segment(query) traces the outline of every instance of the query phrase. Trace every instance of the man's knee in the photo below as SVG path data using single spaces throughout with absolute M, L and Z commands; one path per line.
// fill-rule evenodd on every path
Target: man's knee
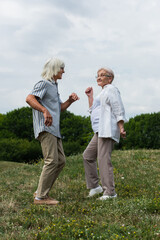
M 66 164 L 66 159 L 64 157 L 64 161 L 63 159 L 62 163 L 63 168 Z
M 63 157 L 59 158 L 59 166 L 61 166 L 63 168 L 64 167 L 66 163 L 66 159 L 64 155 Z
M 58 166 L 58 159 L 51 158 L 47 158 L 46 160 L 45 158 L 45 166 L 49 166 L 47 167 L 51 166 L 56 167 Z
M 87 157 L 86 150 L 85 150 L 82 155 L 84 160 L 87 160 Z

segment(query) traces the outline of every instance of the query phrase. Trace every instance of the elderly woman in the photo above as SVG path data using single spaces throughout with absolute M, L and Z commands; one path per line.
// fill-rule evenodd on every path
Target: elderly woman
M 62 170 L 65 164 L 65 155 L 63 149 L 61 138 L 60 129 L 60 112 L 66 109 L 74 102 L 80 98 L 73 92 L 69 97 L 66 102 L 62 103 L 59 96 L 58 89 L 58 85 L 57 80 L 61 79 L 64 72 L 64 62 L 58 59 L 51 58 L 45 64 L 41 75 L 43 79 L 37 83 L 35 85 L 31 93 L 27 96 L 26 101 L 33 109 L 33 123 L 35 138 L 40 141 L 44 158 L 44 164 L 42 172 L 39 181 L 38 188 L 35 194 L 34 204 L 41 204 L 54 205 L 58 204 L 58 201 L 49 197 L 49 192 L 51 189 L 58 176 Z
M 107 68 L 100 68 L 97 73 L 97 83 L 102 89 L 99 95 L 93 100 L 93 91 L 92 87 L 88 87 L 85 92 L 88 97 L 89 106 L 89 110 L 91 114 L 91 121 L 94 135 L 86 149 L 83 154 L 85 173 L 87 188 L 90 189 L 89 196 L 90 197 L 103 192 L 103 196 L 98 199 L 104 200 L 117 197 L 115 190 L 114 177 L 113 173 L 113 169 L 111 161 L 111 155 L 113 148 L 115 142 L 119 142 L 120 134 L 123 138 L 127 135 L 124 129 L 125 113 L 119 90 L 111 84 L 114 78 L 114 74 L 112 70 Z M 97 158 L 98 159 L 99 171 L 101 180 L 102 188 L 99 184 L 99 179 L 97 169 Z

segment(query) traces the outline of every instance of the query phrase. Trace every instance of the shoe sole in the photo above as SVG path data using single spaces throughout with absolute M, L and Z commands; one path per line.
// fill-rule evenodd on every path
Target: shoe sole
M 100 198 L 96 199 L 99 200 L 104 201 L 110 199 L 117 198 L 117 194 L 114 196 L 109 196 L 103 199 L 102 197 L 102 199 Z
M 42 202 L 34 202 L 35 205 L 58 205 L 59 202 L 52 203 Z
M 37 194 L 35 193 L 34 192 L 33 197 L 36 198 Z M 54 199 L 48 196 L 48 199 L 53 200 L 54 200 Z
M 97 195 L 103 192 L 103 190 L 100 191 L 92 195 L 88 195 L 88 198 L 93 197 L 96 195 Z

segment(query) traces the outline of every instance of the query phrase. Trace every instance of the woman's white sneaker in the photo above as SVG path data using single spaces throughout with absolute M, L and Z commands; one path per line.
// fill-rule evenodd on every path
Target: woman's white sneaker
M 108 195 L 104 195 L 97 199 L 100 200 L 105 200 L 113 198 L 116 198 L 117 196 L 117 194 L 110 196 Z
M 98 187 L 90 190 L 88 197 L 92 197 L 97 194 L 99 194 L 103 192 L 103 190 L 101 186 L 98 186 Z

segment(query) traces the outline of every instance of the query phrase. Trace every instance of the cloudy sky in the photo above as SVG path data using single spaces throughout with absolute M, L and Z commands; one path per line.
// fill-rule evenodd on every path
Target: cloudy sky
M 113 84 L 119 88 L 125 108 L 127 119 L 143 113 L 150 113 L 160 111 L 160 74 L 159 70 L 160 56 L 160 17 L 159 13 L 160 7 L 160 0 L 154 0 L 60 0 L 0 0 L 0 81 L 1 85 L 0 90 L 0 113 L 4 113 L 27 105 L 24 100 L 33 87 L 34 84 L 41 79 L 41 72 L 44 64 L 47 59 L 53 56 L 62 59 L 65 63 L 65 73 L 62 80 L 59 81 L 59 91 L 63 102 L 67 99 L 70 93 L 75 92 L 79 95 L 80 100 L 72 105 L 68 110 L 77 115 L 88 116 L 88 105 L 87 98 L 84 93 L 85 89 L 89 86 L 93 86 L 95 95 L 99 93 L 101 89 L 97 86 L 95 78 L 97 70 L 101 67 L 110 67 L 115 73 L 115 79 Z

